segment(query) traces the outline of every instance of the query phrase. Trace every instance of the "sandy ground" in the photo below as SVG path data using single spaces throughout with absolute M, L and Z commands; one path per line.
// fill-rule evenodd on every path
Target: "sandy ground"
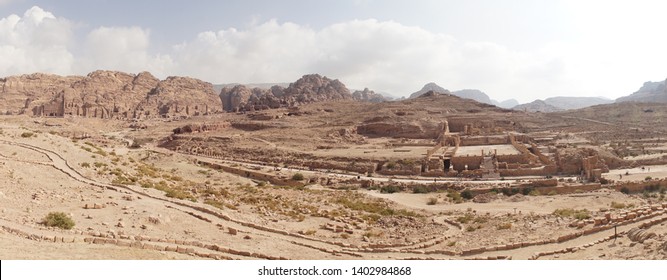
M 649 177 L 653 179 L 660 179 L 667 178 L 667 165 L 654 165 L 650 166 L 640 167 L 635 168 L 623 169 L 612 170 L 608 173 L 603 174 L 603 177 L 613 180 L 622 181 L 642 181 Z
M 641 204 L 642 200 L 638 198 L 629 198 L 625 195 L 612 191 L 604 190 L 600 190 L 595 192 L 579 194 L 546 196 L 522 196 L 517 200 L 499 195 L 497 200 L 487 203 L 482 203 L 466 202 L 457 204 L 445 203 L 446 197 L 444 193 L 423 194 L 401 193 L 385 194 L 374 191 L 366 192 L 370 195 L 390 200 L 407 207 L 435 212 L 450 211 L 464 211 L 470 208 L 482 213 L 489 213 L 493 214 L 502 213 L 521 213 L 552 214 L 554 210 L 566 208 L 596 210 L 604 208 L 609 208 L 612 202 L 616 202 L 633 203 L 637 205 Z M 432 205 L 426 204 L 432 198 L 438 198 L 439 203 Z
M 261 186 L 256 182 L 236 175 L 210 170 L 197 165 L 194 157 L 167 151 L 125 148 L 125 127 L 107 128 L 117 133 L 77 141 L 58 135 L 57 128 L 23 120 L 15 125 L 3 123 L 0 139 L 0 223 L 3 227 L 21 230 L 39 238 L 29 238 L 0 229 L 1 259 L 180 259 L 203 258 L 260 259 L 275 258 L 298 259 L 394 259 L 415 258 L 458 259 L 492 255 L 512 256 L 517 259 L 527 258 L 536 252 L 571 245 L 565 244 L 537 245 L 515 250 L 502 250 L 463 257 L 459 252 L 481 246 L 493 246 L 518 242 L 546 240 L 577 231 L 569 226 L 573 219 L 552 216 L 554 210 L 563 208 L 586 209 L 595 212 L 616 202 L 641 206 L 648 204 L 642 197 L 606 191 L 568 195 L 500 198 L 489 203 L 450 203 L 444 193 L 416 194 L 402 193 L 386 194 L 363 190 L 333 190 L 325 187 L 298 189 Z M 77 224 L 71 231 L 44 227 L 39 222 L 48 212 L 66 212 Z M 167 197 L 164 191 L 138 186 L 143 180 L 164 181 L 170 187 L 195 196 L 192 200 Z M 124 186 L 112 182 L 121 174 L 130 177 L 137 175 L 137 169 L 148 166 L 158 171 L 155 177 L 142 175 L 137 183 Z M 605 258 L 637 258 L 619 253 L 612 247 L 600 247 L 572 258 L 593 258 L 605 253 Z M 660 230 L 653 247 L 631 246 L 636 252 L 652 250 L 650 258 L 662 258 L 655 248 L 665 235 Z M 389 211 L 406 211 L 406 216 L 380 216 L 368 205 Z M 606 232 L 575 239 L 572 244 L 588 243 L 610 233 Z M 648 173 L 655 177 L 667 170 L 664 166 L 633 175 L 642 180 Z M 74 239 L 73 243 L 51 242 L 44 240 L 52 236 Z M 220 208 L 203 203 L 209 198 L 228 203 Z M 130 241 L 142 242 L 140 248 L 113 245 Z M 89 239 L 112 240 L 117 243 L 93 244 Z M 438 250 L 452 251 L 456 254 L 424 253 Z M 33 131 L 35 136 L 21 137 L 22 132 Z M 437 198 L 435 205 L 426 205 L 430 198 Z M 388 250 L 375 250 L 371 247 L 388 247 Z M 639 221 L 626 227 L 637 227 Z
M 493 154 L 494 150 L 498 155 L 517 155 L 521 153 L 512 145 L 482 145 L 480 146 L 460 146 L 456 153 L 458 156 L 467 155 L 481 155 L 483 152 L 485 156 L 489 154 L 489 153 Z

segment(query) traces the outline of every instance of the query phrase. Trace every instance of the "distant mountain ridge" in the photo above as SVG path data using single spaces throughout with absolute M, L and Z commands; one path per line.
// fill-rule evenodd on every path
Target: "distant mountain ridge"
M 559 96 L 555 97 L 551 97 L 544 100 L 545 103 L 552 106 L 565 110 L 578 109 L 597 105 L 613 103 L 613 100 L 601 97 L 576 97 Z
M 657 82 L 645 82 L 641 88 L 637 91 L 627 96 L 621 97 L 614 101 L 618 103 L 623 102 L 648 102 L 667 103 L 667 78 L 665 81 Z
M 424 85 L 421 90 L 410 94 L 409 99 L 418 97 L 430 91 L 437 93 L 450 94 L 463 98 L 471 99 L 481 103 L 489 104 L 504 108 L 510 108 L 519 104 L 515 99 L 511 99 L 500 102 L 493 100 L 485 93 L 479 90 L 475 89 L 465 89 L 451 92 L 433 82 L 431 82 Z
M 539 100 L 539 99 L 532 102 L 518 105 L 512 108 L 514 110 L 520 111 L 537 112 L 542 112 L 546 113 L 553 112 L 563 111 L 563 109 L 554 106 L 549 104 L 542 100 Z

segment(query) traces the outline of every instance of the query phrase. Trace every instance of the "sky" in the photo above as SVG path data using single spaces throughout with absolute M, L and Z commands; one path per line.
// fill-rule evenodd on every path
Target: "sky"
M 281 1 L 147 0 L 140 1 L 114 0 L 0 0 L 0 77 L 41 72 L 63 75 L 83 75 L 98 69 L 136 73 L 147 70 L 157 77 L 188 76 L 214 83 L 248 83 L 293 82 L 305 74 L 316 73 L 342 81 L 350 89 L 369 89 L 399 97 L 418 91 L 425 83 L 434 82 L 448 90 L 479 89 L 498 101 L 514 98 L 523 103 L 552 96 L 601 96 L 614 99 L 635 92 L 645 81 L 664 81 L 667 76 L 667 33 L 664 28 L 667 15 L 667 1 L 483 0 L 454 1 L 444 0 L 417 0 L 407 1 L 385 0 L 285 0 Z

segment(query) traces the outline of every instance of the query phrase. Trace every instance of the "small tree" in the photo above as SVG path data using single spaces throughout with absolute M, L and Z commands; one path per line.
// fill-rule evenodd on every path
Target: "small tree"
M 64 229 L 69 229 L 73 228 L 75 224 L 73 220 L 66 214 L 62 212 L 51 212 L 42 220 L 42 224 L 49 227 L 56 227 Z

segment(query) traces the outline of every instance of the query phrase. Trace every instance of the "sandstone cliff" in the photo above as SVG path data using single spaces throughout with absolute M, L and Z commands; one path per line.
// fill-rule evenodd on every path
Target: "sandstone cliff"
M 102 118 L 146 118 L 195 115 L 221 111 L 221 104 L 211 84 L 193 78 L 170 77 L 162 82 L 146 71 L 136 75 L 113 71 L 96 71 L 84 76 L 58 76 L 38 73 L 34 74 L 8 77 L 0 80 L 2 87 L 0 94 L 0 113 L 11 114 L 30 114 L 40 116 L 63 116 L 67 115 Z
M 269 89 L 255 88 L 251 89 L 245 86 L 241 85 L 223 88 L 220 93 L 220 99 L 223 104 L 223 109 L 227 111 L 242 111 L 259 110 L 272 108 L 298 106 L 298 105 L 316 102 L 336 100 L 349 100 L 353 99 L 352 95 L 342 82 L 324 77 L 317 74 L 305 75 L 304 76 L 286 88 L 279 86 L 274 86 Z

